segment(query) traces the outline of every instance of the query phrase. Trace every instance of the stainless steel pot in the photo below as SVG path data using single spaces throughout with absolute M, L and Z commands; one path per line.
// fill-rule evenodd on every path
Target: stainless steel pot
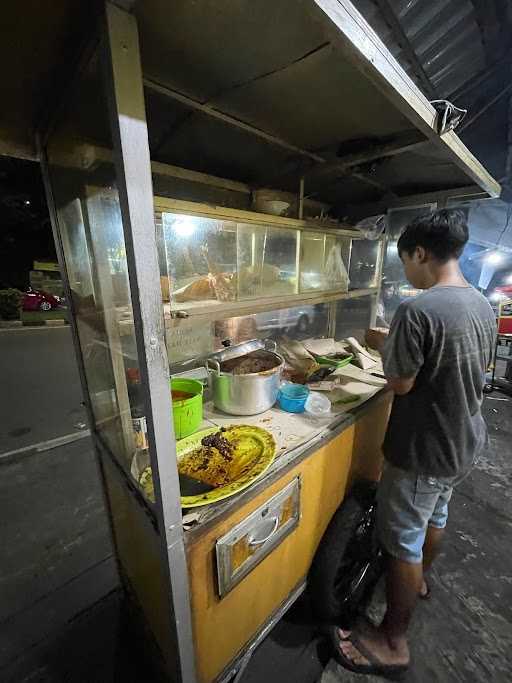
M 275 342 L 268 341 L 264 343 L 258 340 L 252 340 L 226 349 L 210 356 L 206 363 L 215 407 L 227 413 L 234 415 L 251 415 L 263 412 L 273 406 L 277 399 L 284 364 L 284 360 L 276 351 L 276 346 Z M 276 361 L 276 366 L 261 372 L 245 374 L 235 374 L 222 368 L 227 361 L 242 357 L 259 350 L 263 350 Z

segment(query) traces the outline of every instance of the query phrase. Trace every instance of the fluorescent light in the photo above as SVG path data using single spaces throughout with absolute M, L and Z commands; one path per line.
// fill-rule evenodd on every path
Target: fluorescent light
M 185 238 L 190 237 L 194 233 L 195 229 L 194 218 L 186 216 L 181 216 L 183 217 L 178 218 L 174 224 L 173 228 L 177 236 Z
M 512 274 L 511 274 L 506 277 L 505 282 L 508 284 L 512 284 Z

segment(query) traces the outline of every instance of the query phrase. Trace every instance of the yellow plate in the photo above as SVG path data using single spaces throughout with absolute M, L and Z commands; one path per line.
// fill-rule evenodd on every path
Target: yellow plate
M 274 460 L 276 447 L 274 439 L 269 432 L 261 428 L 249 425 L 231 425 L 223 433 L 224 438 L 231 442 L 236 443 L 233 453 L 233 465 L 236 465 L 240 472 L 236 479 L 229 484 L 195 496 L 181 496 L 181 505 L 185 508 L 197 507 L 222 500 L 236 494 L 249 486 L 265 472 Z M 178 462 L 200 446 L 202 438 L 207 435 L 216 432 L 219 428 L 212 428 L 202 431 L 180 440 L 177 444 L 177 454 Z
M 229 440 L 236 443 L 233 453 L 233 463 L 240 472 L 236 479 L 229 484 L 195 496 L 181 496 L 181 504 L 183 508 L 190 508 L 205 505 L 222 500 L 236 494 L 249 486 L 265 472 L 274 460 L 276 447 L 274 439 L 268 431 L 251 425 L 230 425 L 222 435 Z M 203 438 L 207 435 L 219 431 L 219 427 L 213 427 L 193 434 L 177 442 L 177 456 L 178 462 L 200 446 Z M 141 474 L 139 478 L 139 484 L 150 500 L 154 502 L 154 495 L 151 468 L 147 467 Z

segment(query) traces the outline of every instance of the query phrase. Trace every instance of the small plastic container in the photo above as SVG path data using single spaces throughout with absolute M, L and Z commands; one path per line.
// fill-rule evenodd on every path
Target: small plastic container
M 310 392 L 308 387 L 304 385 L 289 383 L 281 385 L 278 395 L 278 403 L 282 410 L 293 413 L 302 413 L 305 409 L 305 404 Z
M 331 412 L 331 402 L 328 397 L 318 392 L 311 392 L 308 397 L 305 404 L 305 412 L 314 417 L 328 417 Z

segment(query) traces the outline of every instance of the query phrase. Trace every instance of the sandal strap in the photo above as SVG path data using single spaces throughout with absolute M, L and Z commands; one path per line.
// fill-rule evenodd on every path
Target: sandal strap
M 368 661 L 368 665 L 364 664 L 360 666 L 370 666 L 376 668 L 380 668 L 384 670 L 392 670 L 396 669 L 400 670 L 408 667 L 410 663 L 396 665 L 384 663 L 373 653 L 361 641 L 357 635 L 353 635 L 348 640 L 359 653 L 361 655 Z M 358 665 L 353 662 L 357 667 Z
M 353 646 L 367 661 L 369 666 L 376 667 L 388 667 L 389 665 L 384 663 L 362 643 L 358 637 L 354 634 L 349 640 Z M 365 663 L 361 666 L 367 666 Z

